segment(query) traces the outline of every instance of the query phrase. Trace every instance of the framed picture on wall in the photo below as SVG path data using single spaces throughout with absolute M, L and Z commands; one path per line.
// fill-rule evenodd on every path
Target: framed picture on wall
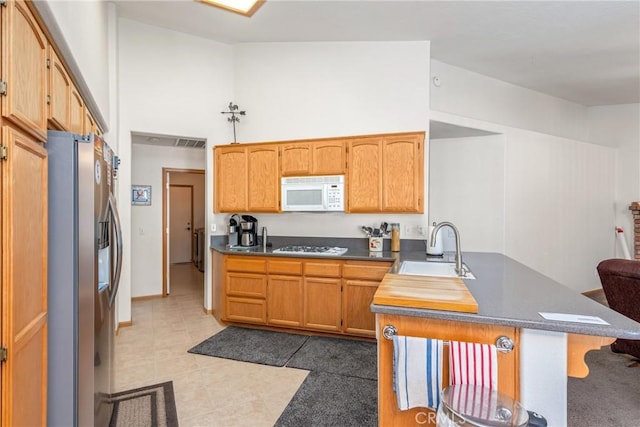
M 151 205 L 151 185 L 132 185 L 132 205 L 147 206 Z

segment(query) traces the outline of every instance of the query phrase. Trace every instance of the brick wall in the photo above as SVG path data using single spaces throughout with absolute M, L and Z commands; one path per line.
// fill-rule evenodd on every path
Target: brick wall
M 634 202 L 628 207 L 632 212 L 634 223 L 634 230 L 633 237 L 634 235 L 633 244 L 633 258 L 640 261 L 640 202 Z

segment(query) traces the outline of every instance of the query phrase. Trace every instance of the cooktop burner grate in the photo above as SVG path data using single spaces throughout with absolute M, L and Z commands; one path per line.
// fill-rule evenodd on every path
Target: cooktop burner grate
M 315 246 L 293 245 L 289 245 L 273 250 L 273 253 L 286 253 L 297 254 L 320 255 L 342 255 L 348 251 L 348 248 L 335 247 L 325 246 Z

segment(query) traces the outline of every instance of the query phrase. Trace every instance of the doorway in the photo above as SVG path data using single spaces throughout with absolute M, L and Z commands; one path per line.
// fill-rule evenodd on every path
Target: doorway
M 204 250 L 204 223 L 205 217 L 204 192 L 204 170 L 163 168 L 163 251 L 163 281 L 162 296 L 179 295 L 197 292 L 204 293 L 204 263 L 202 259 Z

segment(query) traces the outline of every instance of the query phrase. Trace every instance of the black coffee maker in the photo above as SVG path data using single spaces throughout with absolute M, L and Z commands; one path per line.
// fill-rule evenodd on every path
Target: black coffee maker
M 247 247 L 256 246 L 258 243 L 257 235 L 258 225 L 258 220 L 254 217 L 250 215 L 242 215 L 242 220 L 240 223 L 240 246 Z

